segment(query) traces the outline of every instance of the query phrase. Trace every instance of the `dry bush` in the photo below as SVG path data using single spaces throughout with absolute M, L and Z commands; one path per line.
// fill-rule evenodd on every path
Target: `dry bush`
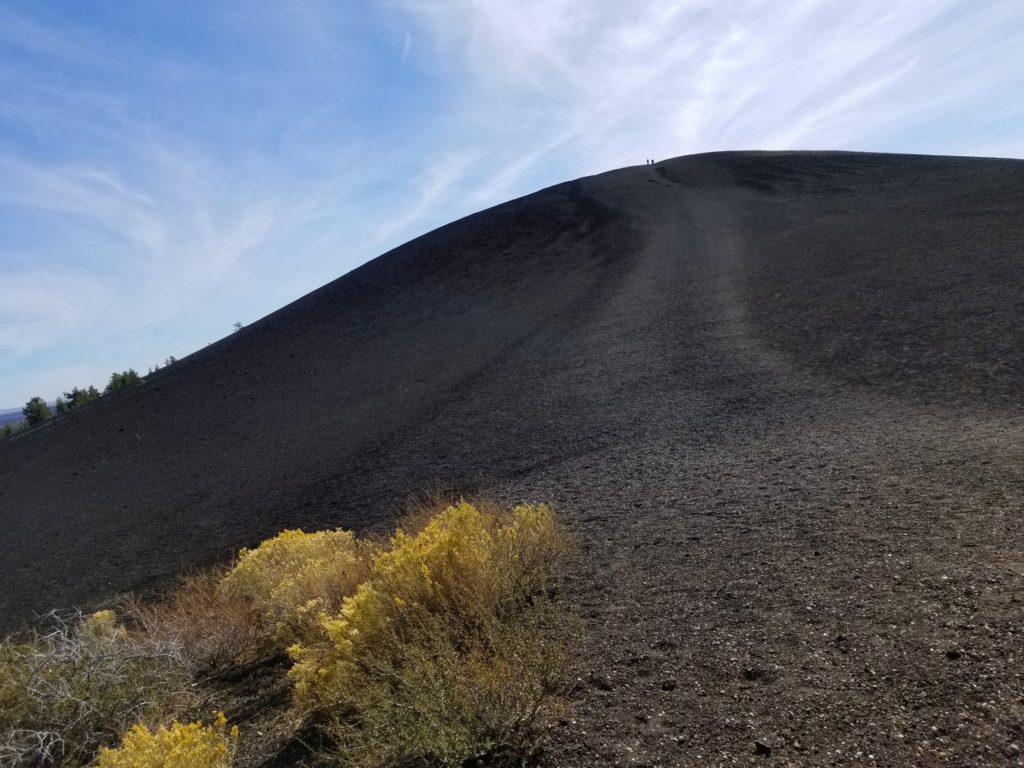
M 235 565 L 223 579 L 222 588 L 227 599 L 248 602 L 261 614 L 264 627 L 282 647 L 320 631 L 319 617 L 322 612 L 334 612 L 340 607 L 344 598 L 352 594 L 368 572 L 369 547 L 357 541 L 351 531 L 337 530 L 306 533 L 300 530 L 286 530 L 277 536 L 263 542 L 254 550 L 242 549 Z
M 540 720 L 554 706 L 567 672 L 568 659 L 565 617 L 547 596 L 566 544 L 547 506 L 519 506 L 508 512 L 461 502 L 440 512 L 414 536 L 400 531 L 392 537 L 390 548 L 374 555 L 370 577 L 344 604 L 338 615 L 321 617 L 325 642 L 292 646 L 297 701 L 328 717 L 343 762 L 364 766 L 415 763 L 453 766 L 478 755 L 505 753 L 521 756 L 533 750 Z
M 122 731 L 135 721 L 165 716 L 187 702 L 188 685 L 176 647 L 138 639 L 119 626 L 112 611 L 104 611 L 77 621 L 59 621 L 51 632 L 18 640 L 8 639 L 0 642 L 0 767 L 7 768 L 18 766 L 76 766 L 88 763 L 101 746 L 115 742 Z
M 461 502 L 467 500 L 483 512 L 487 513 L 500 512 L 500 508 L 488 498 L 474 498 L 454 488 L 442 485 L 437 485 L 408 494 L 400 504 L 392 517 L 396 522 L 396 528 L 408 535 L 414 536 L 421 532 L 437 515 L 440 511 L 457 506 Z M 390 536 L 381 536 L 381 544 L 386 546 Z
M 262 628 L 262 617 L 250 601 L 237 599 L 226 594 L 221 586 L 228 569 L 214 569 L 194 573 L 186 578 L 165 600 L 154 603 L 132 602 L 128 607 L 128 613 L 143 635 L 152 641 L 178 647 L 181 657 L 191 674 L 206 673 L 229 665 L 253 660 L 267 649 L 266 634 Z
M 102 748 L 96 768 L 229 768 L 236 748 L 239 733 L 236 725 L 228 729 L 226 717 L 220 712 L 214 725 L 205 725 L 200 722 L 185 724 L 175 722 L 169 727 L 161 727 L 154 732 L 143 724 L 136 724 L 126 734 L 120 747 L 116 749 Z

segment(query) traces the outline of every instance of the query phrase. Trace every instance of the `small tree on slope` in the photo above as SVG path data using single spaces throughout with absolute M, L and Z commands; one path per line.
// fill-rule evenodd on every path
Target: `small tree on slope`
M 26 423 L 30 425 L 34 425 L 42 423 L 52 418 L 52 413 L 46 402 L 40 396 L 35 396 L 28 401 L 22 410 Z

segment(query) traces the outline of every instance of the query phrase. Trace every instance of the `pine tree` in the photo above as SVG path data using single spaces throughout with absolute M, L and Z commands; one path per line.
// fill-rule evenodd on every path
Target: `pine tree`
M 109 381 L 105 389 L 105 393 L 110 393 L 136 384 L 140 382 L 141 378 L 133 368 L 120 373 L 116 372 L 112 373 Z
M 52 418 L 52 413 L 48 405 L 41 397 L 35 396 L 28 401 L 22 410 L 26 423 L 30 425 L 34 425 L 42 423 Z

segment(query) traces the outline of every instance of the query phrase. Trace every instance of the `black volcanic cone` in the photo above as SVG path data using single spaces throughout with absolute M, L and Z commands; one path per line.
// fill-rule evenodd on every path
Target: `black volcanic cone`
M 288 527 L 383 526 L 404 494 L 433 485 L 554 503 L 580 543 L 580 562 L 569 587 L 588 627 L 578 723 L 558 738 L 552 755 L 566 765 L 639 759 L 676 765 L 664 750 L 689 748 L 752 757 L 755 741 L 799 765 L 826 764 L 832 749 L 876 751 L 887 765 L 1004 764 L 1024 700 L 1019 596 L 1024 596 L 1024 161 L 835 153 L 744 153 L 691 156 L 562 184 L 460 220 L 404 245 L 123 392 L 0 445 L 0 621 L 8 625 L 51 607 L 88 604 L 168 579 L 186 564 L 209 562 Z

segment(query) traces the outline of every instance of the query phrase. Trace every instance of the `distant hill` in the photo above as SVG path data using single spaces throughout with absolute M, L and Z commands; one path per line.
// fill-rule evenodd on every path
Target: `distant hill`
M 15 408 L 13 409 L 8 409 L 0 410 L 0 426 L 16 423 L 23 421 L 22 408 Z
M 690 156 L 567 182 L 454 222 L 392 251 L 132 387 L 0 446 L 0 621 L 8 625 L 60 605 L 100 606 L 127 590 L 163 585 L 187 565 L 213 562 L 284 528 L 384 527 L 405 494 L 437 484 L 501 499 L 551 501 L 578 543 L 578 558 L 563 590 L 585 624 L 572 716 L 558 726 L 548 757 L 557 765 L 744 762 L 769 753 L 780 762 L 818 766 L 863 752 L 887 765 L 993 765 L 1020 731 L 1024 678 L 1007 661 L 1019 657 L 1024 538 L 1024 161 L 828 152 L 737 152 Z

